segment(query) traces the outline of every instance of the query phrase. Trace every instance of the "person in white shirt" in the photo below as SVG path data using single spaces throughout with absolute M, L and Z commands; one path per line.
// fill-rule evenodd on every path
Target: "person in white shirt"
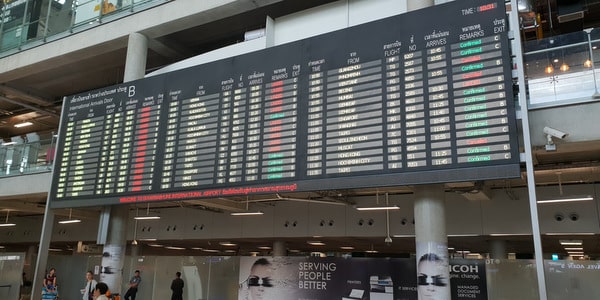
M 85 287 L 81 290 L 82 294 L 82 300 L 93 300 L 93 296 L 94 292 L 97 282 L 93 277 L 93 273 L 91 271 L 87 271 L 86 274 L 86 282 Z
M 96 287 L 93 294 L 93 299 L 96 300 L 109 300 L 109 299 L 106 295 L 107 291 L 108 293 L 108 288 L 107 284 L 103 283 L 104 282 L 100 282 L 96 284 Z

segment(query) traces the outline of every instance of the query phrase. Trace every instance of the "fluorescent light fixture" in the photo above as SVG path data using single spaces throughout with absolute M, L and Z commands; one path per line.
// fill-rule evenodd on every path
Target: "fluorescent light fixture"
M 584 196 L 574 196 L 562 198 L 549 199 L 543 200 L 538 200 L 537 202 L 538 204 L 553 203 L 569 202 L 590 201 L 595 199 L 590 195 L 586 195 Z
M 587 232 L 588 233 L 584 232 L 577 233 L 573 232 L 569 232 L 567 233 L 545 233 L 545 235 L 557 236 L 564 235 L 572 236 L 577 235 L 581 235 L 586 236 L 591 235 L 595 235 L 595 233 Z
M 367 250 L 363 252 L 367 253 L 377 253 L 380 251 L 374 250 Z
M 79 223 L 82 221 L 79 219 L 67 219 L 69 220 L 64 220 L 57 222 L 60 224 L 66 224 Z
M 526 233 L 493 233 L 489 235 L 491 236 L 495 236 L 499 237 L 504 236 L 529 236 L 532 234 Z
M 34 124 L 28 121 L 25 122 L 19 123 L 14 125 L 14 127 L 19 128 L 33 125 Z
M 396 235 L 392 235 L 392 237 L 397 238 L 411 238 L 416 236 L 413 234 L 394 234 Z
M 391 205 L 393 206 L 381 206 L 363 207 L 356 207 L 356 210 L 362 211 L 366 211 L 385 210 L 399 210 L 400 208 L 400 207 L 396 205 Z
M 225 246 L 237 246 L 237 244 L 232 242 L 224 241 L 226 242 L 219 242 L 220 245 Z
M 232 249 L 228 249 L 223 252 L 228 253 L 235 253 L 238 251 L 233 249 Z
M 176 250 L 184 250 L 187 248 L 172 246 L 168 246 L 166 247 L 165 248 L 165 249 Z
M 158 247 L 156 248 L 160 247 L 164 247 L 164 245 L 160 244 L 148 244 L 148 246 L 153 247 Z
M 345 250 L 353 250 L 356 249 L 352 246 L 341 246 L 340 249 Z
M 320 241 L 307 241 L 307 244 L 315 246 L 322 246 L 326 245 L 326 244 Z
M 138 239 L 138 241 L 157 241 L 157 239 L 155 238 L 146 238 L 142 239 Z
M 162 218 L 159 216 L 135 216 L 134 219 L 137 220 L 157 220 Z
M 264 250 L 271 250 L 271 247 L 267 246 L 260 246 L 256 248 L 259 248 L 257 249 Z
M 8 142 L 4 143 L 3 141 L 2 146 L 7 146 L 16 144 L 16 142 L 10 141 L 12 142 Z
M 48 251 L 56 252 L 60 252 L 64 250 L 56 248 L 55 248 L 49 248 Z
M 583 247 L 565 247 L 564 249 L 568 251 L 582 251 L 584 250 Z
M 5 223 L 0 223 L 0 227 L 9 227 L 16 226 L 16 224 L 14 223 L 10 223 L 8 222 L 10 210 L 7 210 L 6 212 L 6 216 Z
M 568 245 L 569 246 L 581 246 L 583 242 L 582 240 L 559 240 L 560 244 L 564 246 Z
M 202 250 L 202 248 L 198 247 L 193 247 L 190 249 L 195 250 Z
M 220 252 L 219 250 L 213 249 L 201 249 L 203 252 L 216 253 Z
M 456 249 L 453 247 L 448 247 L 448 249 L 447 247 L 448 251 L 453 251 Z
M 265 214 L 261 211 L 256 211 L 258 212 L 235 212 L 229 214 L 232 216 L 250 216 L 261 215 Z
M 476 237 L 481 235 L 478 234 L 451 234 L 453 235 L 448 235 L 448 237 Z
M 582 251 L 568 251 L 566 252 L 570 255 L 576 255 L 580 254 L 581 255 L 585 253 Z
M 79 219 L 72 219 L 72 209 L 73 208 L 69 209 L 69 215 L 68 219 L 59 221 L 58 223 L 61 224 L 66 224 L 79 223 L 82 221 Z

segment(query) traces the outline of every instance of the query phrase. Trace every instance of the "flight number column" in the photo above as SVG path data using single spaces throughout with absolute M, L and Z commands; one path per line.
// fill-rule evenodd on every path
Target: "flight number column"
M 386 58 L 385 74 L 386 82 L 386 113 L 387 139 L 387 165 L 388 169 L 400 169 L 403 167 L 402 160 L 402 127 L 403 116 L 402 105 L 400 80 L 401 82 L 400 61 L 400 57 L 397 55 L 392 55 L 387 57 Z
M 449 107 L 448 92 L 449 87 L 448 83 L 446 46 L 442 46 L 427 49 L 428 100 L 430 149 L 429 156 L 431 159 L 431 166 L 438 166 L 452 164 L 451 128 L 450 124 L 451 120 Z
M 275 81 L 265 84 L 265 101 L 263 127 L 263 140 L 261 174 L 261 179 L 272 180 L 272 179 L 291 178 L 295 177 L 296 148 L 297 108 L 297 77 L 293 77 L 288 79 Z
M 405 128 L 405 139 L 406 167 L 410 168 L 427 166 L 426 151 L 427 146 L 425 136 L 426 132 L 424 88 L 423 67 L 423 50 L 415 50 L 402 55 L 402 60 L 404 79 Z
M 115 192 L 115 187 L 118 174 L 118 170 L 121 146 L 122 141 L 123 113 L 119 112 L 107 115 L 105 119 L 105 127 L 103 141 L 101 149 L 102 149 L 99 172 L 98 183 L 96 194 L 110 194 Z
M 309 72 L 308 103 L 308 119 L 307 152 L 307 176 L 317 176 L 323 174 L 324 150 L 323 152 L 324 110 L 324 86 L 325 82 L 324 73 L 321 68 L 325 60 L 317 60 L 309 62 L 310 74 Z
M 233 79 L 222 82 L 221 107 L 219 122 L 218 144 L 217 153 L 218 153 L 216 169 L 216 184 L 223 184 L 227 182 L 227 178 L 229 151 L 231 118 L 233 91 Z

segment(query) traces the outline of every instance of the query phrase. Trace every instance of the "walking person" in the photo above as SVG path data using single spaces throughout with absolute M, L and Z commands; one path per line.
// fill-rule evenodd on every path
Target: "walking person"
M 140 273 L 139 269 L 134 272 L 134 276 L 130 279 L 129 284 L 129 288 L 125 294 L 124 296 L 124 300 L 134 300 L 136 299 L 136 295 L 138 291 L 138 287 L 141 281 Z
M 181 273 L 180 272 L 176 272 L 176 278 L 172 281 L 171 285 L 172 295 L 171 300 L 183 300 L 183 293 L 184 281 L 179 277 L 181 277 Z

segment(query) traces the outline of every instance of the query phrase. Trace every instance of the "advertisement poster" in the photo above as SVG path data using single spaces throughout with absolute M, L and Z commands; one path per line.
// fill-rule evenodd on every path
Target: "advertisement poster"
M 463 300 L 467 299 L 482 300 L 487 300 L 486 271 L 485 260 L 463 259 L 454 259 L 450 261 L 450 277 L 452 300 Z
M 283 257 L 242 257 L 240 261 L 239 291 L 238 300 L 276 300 L 329 300 L 333 299 L 346 300 L 417 300 L 417 281 L 418 281 L 415 258 L 353 258 L 349 259 L 332 257 L 326 258 Z M 484 260 L 452 260 L 450 264 L 450 284 L 452 288 L 452 299 L 487 299 L 487 293 Z

